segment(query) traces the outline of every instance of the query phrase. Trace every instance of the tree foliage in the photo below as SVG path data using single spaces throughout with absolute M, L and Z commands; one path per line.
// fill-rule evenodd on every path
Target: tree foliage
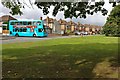
M 103 28 L 104 35 L 105 34 L 107 35 L 105 36 L 111 35 L 116 36 L 120 36 L 120 5 L 116 5 L 118 6 L 114 7 L 109 16 L 107 19 L 106 23 Z
M 10 11 L 11 9 L 10 14 L 15 15 L 17 14 L 18 16 L 18 14 L 21 15 L 23 14 L 21 10 L 19 9 L 23 7 L 22 6 L 19 2 L 9 1 L 3 1 L 2 3 L 5 7 L 10 9 Z
M 102 15 L 106 15 L 107 14 L 107 10 L 104 8 L 101 7 L 104 5 L 104 2 L 96 2 L 95 5 L 90 5 L 90 3 L 88 2 L 73 2 L 75 3 L 69 2 L 54 2 L 56 3 L 50 2 L 35 2 L 35 4 L 39 7 L 37 8 L 41 8 L 43 11 L 45 15 L 49 13 L 48 8 L 50 8 L 51 4 L 53 6 L 55 6 L 53 12 L 53 14 L 55 17 L 59 10 L 60 11 L 64 11 L 64 14 L 65 18 L 70 18 L 68 17 L 72 18 L 73 16 L 77 18 L 78 17 L 83 18 L 81 17 L 86 18 L 86 14 L 91 14 L 92 16 L 94 12 L 98 13 L 96 12 L 100 11 L 104 14 Z
M 86 0 L 86 2 L 74 2 L 75 1 L 71 2 L 67 2 L 68 1 L 66 0 L 65 0 L 66 2 L 59 1 L 54 0 L 52 0 L 57 2 L 41 2 L 39 1 L 38 3 L 38 0 L 36 0 L 34 4 L 39 8 L 43 10 L 43 14 L 46 15 L 50 12 L 49 11 L 50 6 L 54 6 L 53 13 L 52 12 L 53 16 L 56 16 L 59 11 L 64 11 L 64 14 L 65 18 L 69 18 L 76 17 L 76 18 L 78 17 L 82 18 L 86 18 L 87 13 L 88 14 L 93 15 L 93 14 L 98 12 L 99 11 L 104 15 L 105 15 L 109 12 L 104 8 L 103 9 L 103 5 L 106 3 L 102 0 L 99 2 L 94 2 L 94 4 L 91 4 L 91 2 L 87 2 L 90 0 Z M 21 8 L 25 8 L 26 7 L 24 6 L 28 4 L 24 2 L 24 0 L 23 1 L 23 2 L 19 0 L 10 0 L 9 2 L 6 0 L 2 1 L 2 3 L 3 5 L 11 10 L 10 13 L 13 15 L 22 15 L 23 13 L 21 10 Z M 116 7 L 116 2 L 112 2 L 114 7 L 115 5 Z M 32 2 L 29 0 L 30 4 Z

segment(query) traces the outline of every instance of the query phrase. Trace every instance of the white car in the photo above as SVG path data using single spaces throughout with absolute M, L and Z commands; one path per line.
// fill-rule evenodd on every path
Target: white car
M 75 35 L 80 35 L 81 33 L 77 31 L 76 33 L 75 31 Z
M 79 31 L 75 32 L 75 35 L 88 35 L 88 32 L 77 32 Z
M 88 32 L 84 32 L 84 35 L 88 35 Z

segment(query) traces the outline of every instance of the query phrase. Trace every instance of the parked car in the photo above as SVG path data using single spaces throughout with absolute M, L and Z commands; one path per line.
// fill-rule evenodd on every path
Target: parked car
M 88 32 L 80 32 L 76 31 L 75 34 L 76 35 L 88 35 Z
M 75 35 L 80 35 L 81 33 L 77 31 L 76 30 Z
M 87 35 L 88 35 L 88 32 L 85 32 L 82 34 Z

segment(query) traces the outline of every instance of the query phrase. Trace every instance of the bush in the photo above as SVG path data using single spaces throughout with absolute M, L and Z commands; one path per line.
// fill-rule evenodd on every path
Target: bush
M 106 32 L 105 35 L 105 36 L 109 36 Z

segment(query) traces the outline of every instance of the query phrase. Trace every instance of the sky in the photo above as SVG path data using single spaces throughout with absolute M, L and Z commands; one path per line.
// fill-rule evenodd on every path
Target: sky
M 43 13 L 41 9 L 40 9 L 35 5 L 33 5 L 33 9 L 31 6 L 27 1 L 28 0 L 23 0 L 29 5 L 24 8 L 26 9 L 21 9 L 23 13 L 23 15 L 22 16 L 18 15 L 14 15 L 14 16 L 9 13 L 11 11 L 9 9 L 5 7 L 0 3 L 0 17 L 4 15 L 10 15 L 18 19 L 19 20 L 26 20 L 31 19 L 29 20 L 33 19 L 31 20 L 36 19 L 40 19 L 38 18 L 43 17 L 44 20 L 47 16 L 51 18 L 58 19 L 56 20 L 62 19 L 68 21 L 72 20 L 73 21 L 77 23 L 78 22 L 82 23 L 83 24 L 87 24 L 96 25 L 103 26 L 105 24 L 106 20 L 106 19 L 110 13 L 111 9 L 112 11 L 112 6 L 113 5 L 109 4 L 109 0 L 105 0 L 105 3 L 103 7 L 107 9 L 108 11 L 108 15 L 104 16 L 99 12 L 97 13 L 92 14 L 94 15 L 87 15 L 87 18 L 83 19 L 85 18 L 74 18 L 74 16 L 71 20 L 70 18 L 65 19 L 64 16 L 64 12 L 58 12 L 58 13 L 55 18 L 52 14 L 53 10 L 54 7 L 52 5 L 50 9 L 49 8 L 50 13 L 47 15 L 43 15 Z M 34 2 L 35 1 L 31 2 L 34 3 Z M 31 8 L 29 8 L 30 6 Z

